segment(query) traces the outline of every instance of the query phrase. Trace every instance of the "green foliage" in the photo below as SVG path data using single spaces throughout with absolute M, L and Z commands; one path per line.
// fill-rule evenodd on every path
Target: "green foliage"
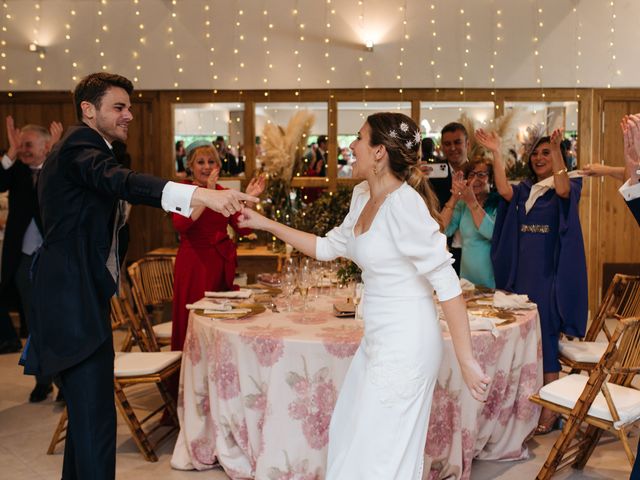
M 352 281 L 361 282 L 361 270 L 354 262 L 348 261 L 341 265 L 337 272 L 338 282 L 345 285 Z
M 323 236 L 334 227 L 341 224 L 348 212 L 352 193 L 352 188 L 343 186 L 339 186 L 336 193 L 326 192 L 313 202 L 307 205 L 304 209 L 298 210 L 295 220 L 295 227 L 299 229 L 319 236 Z
M 296 228 L 320 236 L 324 236 L 334 227 L 340 225 L 348 213 L 350 205 L 352 193 L 352 187 L 339 186 L 336 193 L 327 192 L 298 212 L 295 222 Z M 361 281 L 361 271 L 357 265 L 350 261 L 345 261 L 340 267 L 337 272 L 338 280 L 341 284 L 346 284 L 353 280 Z

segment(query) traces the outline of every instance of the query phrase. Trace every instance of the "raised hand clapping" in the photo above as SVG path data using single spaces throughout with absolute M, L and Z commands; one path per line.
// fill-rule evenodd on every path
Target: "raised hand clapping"
M 482 129 L 478 129 L 475 133 L 476 140 L 485 148 L 490 151 L 493 152 L 499 151 L 501 147 L 502 141 L 499 135 L 495 131 L 487 132 Z

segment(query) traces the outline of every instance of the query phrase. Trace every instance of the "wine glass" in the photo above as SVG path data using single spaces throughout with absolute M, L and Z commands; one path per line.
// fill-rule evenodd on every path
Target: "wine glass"
M 299 270 L 298 275 L 298 288 L 302 297 L 303 301 L 303 305 L 302 309 L 303 313 L 303 321 L 307 306 L 307 299 L 309 290 L 313 284 L 313 277 L 310 266 L 309 264 L 302 264 Z
M 334 278 L 336 278 L 337 270 L 338 270 L 336 261 L 330 261 L 327 265 L 327 274 L 329 281 L 329 294 L 331 297 L 334 293 L 333 288 Z
M 321 262 L 315 260 L 311 260 L 311 265 L 312 287 L 314 287 L 314 300 L 318 300 L 321 290 L 322 277 L 322 273 Z
M 355 308 L 355 319 L 360 319 L 362 318 L 359 307 L 364 287 L 363 283 L 354 280 L 353 285 L 353 301 Z
M 282 283 L 281 288 L 286 300 L 286 311 L 291 313 L 292 307 L 292 297 L 296 287 L 296 277 L 295 273 L 291 271 L 286 271 L 286 268 L 282 277 Z

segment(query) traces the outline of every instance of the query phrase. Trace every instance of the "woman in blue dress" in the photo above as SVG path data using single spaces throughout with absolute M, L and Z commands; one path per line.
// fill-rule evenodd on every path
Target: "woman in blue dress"
M 541 325 L 544 383 L 549 383 L 558 378 L 560 369 L 558 345 L 561 333 L 575 337 L 584 337 L 587 319 L 587 282 L 584 246 L 578 213 L 578 204 L 582 186 L 581 179 L 569 179 L 561 148 L 562 130 L 555 130 L 550 137 L 541 137 L 532 142 L 527 154 L 531 177 L 514 186 L 508 182 L 500 152 L 500 138 L 494 133 L 490 134 L 480 130 L 476 134 L 476 139 L 493 153 L 495 183 L 502 200 L 498 208 L 491 253 L 497 288 L 527 295 L 538 307 Z M 557 414 L 543 408 L 536 433 L 545 435 L 555 427 Z
M 479 286 L 490 288 L 495 288 L 493 269 L 490 257 L 491 242 L 499 197 L 496 192 L 491 192 L 493 177 L 491 163 L 485 159 L 478 159 L 467 163 L 464 172 L 456 172 L 453 177 L 451 198 L 444 204 L 441 214 L 441 218 L 445 227 L 445 235 L 452 236 L 458 229 L 461 235 L 462 245 L 460 276 Z

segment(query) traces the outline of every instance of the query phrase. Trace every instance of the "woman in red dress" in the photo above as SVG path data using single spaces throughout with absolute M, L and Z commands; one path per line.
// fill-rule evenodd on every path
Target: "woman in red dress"
M 236 245 L 227 234 L 227 226 L 231 225 L 238 235 L 248 235 L 252 230 L 239 228 L 237 224 L 238 214 L 228 217 L 204 208 L 196 207 L 189 218 L 176 214 L 172 215 L 174 227 L 180 236 L 180 244 L 175 262 L 173 308 L 172 340 L 171 345 L 172 350 L 182 350 L 187 329 L 189 313 L 185 305 L 199 301 L 203 296 L 205 291 L 224 291 L 238 289 L 233 284 L 236 266 Z M 221 166 L 218 153 L 209 142 L 195 142 L 187 148 L 187 168 L 191 173 L 191 179 L 185 182 L 212 189 L 221 190 L 225 188 L 217 184 Z M 263 176 L 251 180 L 245 192 L 258 196 L 264 191 L 265 182 Z

